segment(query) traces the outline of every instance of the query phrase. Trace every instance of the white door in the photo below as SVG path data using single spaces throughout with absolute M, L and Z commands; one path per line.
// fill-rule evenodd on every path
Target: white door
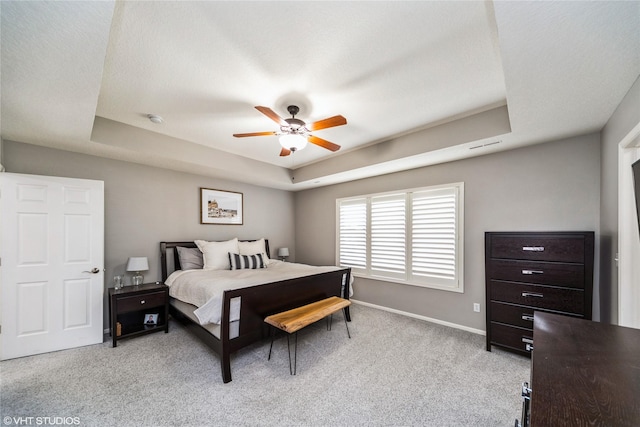
M 0 360 L 99 343 L 103 342 L 104 248 L 104 183 L 99 181 L 4 173 L 0 173 L 0 314 L 1 321 L 0 340 Z

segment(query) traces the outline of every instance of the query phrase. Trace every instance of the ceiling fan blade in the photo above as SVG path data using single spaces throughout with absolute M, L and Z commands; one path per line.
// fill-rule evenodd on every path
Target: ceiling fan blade
M 309 125 L 308 128 L 310 131 L 314 131 L 343 125 L 347 124 L 347 119 L 340 115 L 337 115 L 332 117 L 315 122 Z
M 255 108 L 262 113 L 281 126 L 286 126 L 287 122 L 283 119 L 276 113 L 274 111 L 267 107 L 261 106 L 256 106 Z
M 274 131 L 267 131 L 265 132 L 257 132 L 249 133 L 233 134 L 234 137 L 243 137 L 262 136 L 269 136 L 278 134 Z
M 318 137 L 313 135 L 311 135 L 307 138 L 309 142 L 334 152 L 342 148 L 338 145 Z
M 291 151 L 283 147 L 281 150 L 280 155 L 281 156 L 287 156 L 291 154 Z

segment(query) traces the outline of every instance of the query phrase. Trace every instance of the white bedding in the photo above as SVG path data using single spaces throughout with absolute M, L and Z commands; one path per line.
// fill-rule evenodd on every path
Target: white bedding
M 277 260 L 269 260 L 268 268 L 258 269 L 230 270 L 179 270 L 172 273 L 165 282 L 170 287 L 169 292 L 172 297 L 198 307 L 194 312 L 201 325 L 211 323 L 220 324 L 223 290 L 236 289 L 332 271 L 341 269 L 335 266 L 312 266 L 303 264 L 284 262 Z M 240 304 L 239 299 L 232 299 L 231 305 L 230 321 L 239 320 Z M 353 293 L 351 284 L 354 278 L 350 278 L 349 295 Z

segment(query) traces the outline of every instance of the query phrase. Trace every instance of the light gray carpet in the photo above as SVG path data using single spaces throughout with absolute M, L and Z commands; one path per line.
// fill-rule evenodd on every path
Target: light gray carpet
M 349 325 L 352 338 L 348 340 L 341 314 L 335 315 L 332 330 L 328 331 L 322 321 L 299 332 L 297 376 L 289 376 L 285 337 L 275 341 L 272 361 L 267 361 L 269 341 L 261 342 L 243 350 L 232 357 L 232 383 L 222 384 L 218 357 L 177 323 L 172 321 L 169 334 L 159 333 L 120 341 L 116 349 L 109 343 L 0 362 L 0 405 L 3 425 L 10 425 L 4 417 L 78 417 L 81 425 L 112 426 L 146 425 L 155 426 L 265 426 L 269 425 L 286 426 L 511 426 L 520 414 L 520 384 L 529 379 L 530 359 L 498 350 L 486 352 L 482 336 L 358 305 L 352 305 L 353 321 Z

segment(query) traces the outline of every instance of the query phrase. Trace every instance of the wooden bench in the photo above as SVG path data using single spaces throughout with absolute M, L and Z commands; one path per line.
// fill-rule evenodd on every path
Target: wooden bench
M 289 359 L 290 374 L 295 376 L 297 361 L 297 331 L 334 313 L 349 306 L 351 301 L 335 296 L 333 296 L 319 301 L 266 317 L 265 322 L 274 327 L 288 333 L 287 340 Z M 289 335 L 295 332 L 294 359 L 294 364 L 292 369 L 289 339 Z M 268 359 L 269 361 L 271 355 L 274 335 L 272 334 L 270 349 Z M 347 321 L 345 314 L 345 324 L 349 339 L 350 335 L 348 328 Z M 330 329 L 330 322 L 327 328 Z

